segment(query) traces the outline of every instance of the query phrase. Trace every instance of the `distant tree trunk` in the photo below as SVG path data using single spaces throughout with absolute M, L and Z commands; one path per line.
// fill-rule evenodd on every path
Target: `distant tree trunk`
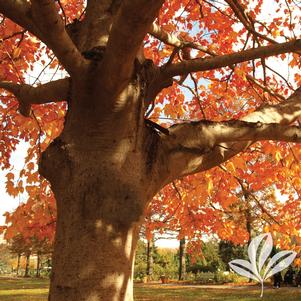
M 246 228 L 249 236 L 248 243 L 247 242 L 248 246 L 249 246 L 251 242 L 252 238 L 252 218 L 250 205 L 248 201 L 248 205 L 246 212 Z M 252 280 L 250 277 L 248 282 L 251 283 L 252 281 Z M 249 201 L 249 198 L 247 198 L 247 202 L 248 200 Z
M 153 240 L 148 240 L 147 243 L 147 272 L 148 280 L 150 279 L 153 273 Z
M 36 273 L 36 277 L 39 278 L 40 276 L 40 252 L 38 252 L 37 254 L 37 258 Z
M 184 280 L 186 276 L 186 242 L 185 238 L 183 238 L 180 240 L 179 251 L 179 280 Z
M 248 208 L 245 213 L 246 219 L 246 229 L 248 233 L 249 237 L 248 241 L 248 245 L 249 245 L 252 239 L 252 219 L 251 210 L 252 209 Z
M 29 277 L 29 269 L 30 257 L 30 253 L 29 253 L 27 254 L 26 255 L 26 261 L 25 270 L 24 277 Z
M 17 263 L 16 274 L 18 277 L 20 265 L 21 254 L 18 254 Z

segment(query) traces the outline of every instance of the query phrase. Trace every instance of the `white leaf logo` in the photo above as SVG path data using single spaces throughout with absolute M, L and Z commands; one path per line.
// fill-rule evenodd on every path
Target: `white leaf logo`
M 261 293 L 260 297 L 264 297 L 263 296 L 264 281 L 270 277 L 288 267 L 294 260 L 297 254 L 296 252 L 292 251 L 282 251 L 274 255 L 267 264 L 265 269 L 263 269 L 266 262 L 268 258 L 271 253 L 273 246 L 273 242 L 272 237 L 270 233 L 266 233 L 258 236 L 253 239 L 250 244 L 248 248 L 248 256 L 251 261 L 248 261 L 241 259 L 232 260 L 229 264 L 231 268 L 237 273 L 245 277 L 250 278 L 260 283 L 261 283 Z M 262 245 L 262 246 L 259 254 L 259 246 Z

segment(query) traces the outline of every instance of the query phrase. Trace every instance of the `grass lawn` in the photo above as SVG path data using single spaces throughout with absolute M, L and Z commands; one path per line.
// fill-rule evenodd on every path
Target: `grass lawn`
M 256 301 L 260 300 L 269 301 L 301 301 L 301 288 L 292 288 L 288 287 L 279 289 L 266 288 L 265 290 L 263 299 L 259 299 L 260 289 L 256 286 L 240 287 L 218 286 L 186 286 L 150 284 L 137 284 L 135 288 L 135 301 L 184 301 L 188 300 L 213 301 L 229 301 L 233 300 L 246 301 Z M 46 280 L 32 279 L 22 279 L 0 278 L 0 301 L 47 301 L 48 284 L 50 283 Z
M 135 292 L 136 301 L 153 301 L 157 300 L 170 301 L 184 301 L 188 300 L 211 301 L 230 301 L 234 300 L 245 301 L 258 301 L 262 300 L 267 301 L 301 301 L 301 288 L 294 288 L 288 287 L 279 289 L 267 288 L 265 289 L 263 299 L 259 298 L 260 292 L 259 286 L 249 286 L 228 288 L 229 286 L 224 287 L 219 285 L 215 287 L 211 286 L 196 286 L 192 287 L 188 286 L 158 286 L 148 285 L 140 286 L 136 286 Z
M 41 279 L 19 278 L 0 278 L 0 300 L 3 301 L 47 301 L 47 297 L 49 281 Z

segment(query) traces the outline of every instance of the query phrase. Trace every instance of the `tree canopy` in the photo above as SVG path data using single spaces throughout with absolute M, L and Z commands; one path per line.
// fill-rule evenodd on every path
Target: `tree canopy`
M 28 193 L 28 202 L 7 219 L 17 225 L 7 229 L 8 238 L 25 229 L 29 237 L 36 228 L 41 238 L 53 236 L 55 221 L 55 197 L 57 201 L 59 216 L 56 253 L 65 248 L 63 259 L 56 258 L 54 268 L 68 273 L 64 260 L 72 262 L 81 276 L 79 286 L 92 293 L 83 283 L 93 274 L 81 272 L 86 268 L 69 252 L 90 242 L 104 242 L 102 251 L 130 262 L 134 255 L 119 256 L 129 234 L 141 221 L 146 213 L 148 233 L 161 227 L 179 231 L 179 237 L 188 237 L 191 241 L 205 233 L 216 233 L 220 238 L 240 243 L 248 241 L 253 229 L 272 232 L 279 246 L 300 251 L 300 202 L 301 182 L 300 178 L 301 138 L 300 122 L 301 108 L 300 72 L 301 34 L 300 26 L 301 6 L 296 0 L 265 0 L 217 0 L 103 0 L 73 1 L 56 0 L 0 0 L 0 56 L 0 112 L 1 118 L 0 167 L 7 171 L 5 189 L 11 196 Z M 14 171 L 10 158 L 21 140 L 27 141 L 28 147 L 23 170 Z M 117 300 L 132 300 L 124 284 Z M 56 300 L 71 300 L 78 294 L 72 291 Z M 57 284 L 51 291 L 58 290 L 54 298 L 58 298 L 61 284 Z M 75 243 L 77 231 L 84 238 Z M 129 271 L 122 271 L 125 280 L 130 277 Z M 111 232 L 121 240 L 120 245 L 111 236 Z M 150 204 L 150 199 L 165 186 Z M 93 286 L 98 296 L 104 294 Z M 93 256 L 84 249 L 90 261 Z M 113 267 L 102 273 L 113 273 Z M 62 282 L 59 275 L 54 283 Z

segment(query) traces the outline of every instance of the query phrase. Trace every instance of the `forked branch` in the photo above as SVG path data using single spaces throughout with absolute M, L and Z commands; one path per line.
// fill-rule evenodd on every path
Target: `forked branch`
M 34 21 L 36 25 L 42 33 L 45 38 L 47 46 L 52 49 L 54 53 L 65 68 L 71 75 L 81 70 L 86 63 L 85 59 L 83 57 L 77 48 L 73 43 L 71 39 L 67 33 L 65 29 L 65 25 L 63 21 L 59 15 L 54 1 L 50 0 L 32 0 L 32 12 Z
M 105 54 L 100 68 L 105 76 L 103 85 L 109 89 L 113 89 L 117 94 L 128 82 L 132 74 L 135 58 L 140 48 L 144 38 L 157 15 L 164 1 L 162 0 L 124 0 L 120 7 L 113 23 Z
M 35 35 L 41 40 L 43 41 L 43 38 L 41 33 L 37 26 L 35 25 L 31 15 L 31 7 L 29 2 L 24 0 L 0 0 L 0 13 L 7 17 L 17 24 L 26 29 Z

